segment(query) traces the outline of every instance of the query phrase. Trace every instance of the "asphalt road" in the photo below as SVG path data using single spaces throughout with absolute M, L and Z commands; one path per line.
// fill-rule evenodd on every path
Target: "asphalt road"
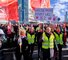
M 1 58 L 3 57 L 4 59 L 2 60 L 16 60 L 15 56 L 15 52 L 8 52 L 4 53 L 4 54 Z M 67 48 L 63 48 L 62 56 L 62 60 L 68 60 L 68 48 L 66 47 Z M 32 58 L 34 59 L 32 60 L 38 60 L 38 50 L 34 50 Z M 42 53 L 40 53 L 40 60 L 42 60 Z M 22 55 L 22 60 L 24 60 L 23 57 Z M 1 60 L 1 59 L 0 58 L 0 60 Z
M 15 56 L 15 52 L 8 52 L 4 53 L 3 57 L 0 52 L 0 60 L 1 60 L 2 56 L 4 59 L 2 60 L 16 60 Z M 61 50 L 63 50 L 62 53 L 62 60 L 68 60 L 68 38 L 67 40 L 67 44 L 66 42 L 67 47 L 65 47 Z M 36 48 L 33 53 L 33 57 L 32 55 L 33 60 L 38 60 L 38 50 Z M 41 56 L 40 60 L 42 60 L 42 53 L 40 53 L 40 58 Z M 23 55 L 21 60 L 25 60 L 23 58 Z

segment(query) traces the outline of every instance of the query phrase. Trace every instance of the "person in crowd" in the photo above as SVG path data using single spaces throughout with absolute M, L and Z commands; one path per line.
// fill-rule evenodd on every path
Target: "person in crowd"
M 15 51 L 16 60 L 21 60 L 22 54 L 24 59 L 25 60 L 29 59 L 27 57 L 26 45 L 27 47 L 26 35 L 26 31 L 22 26 L 21 24 L 19 27 L 19 33 L 16 40 L 15 41 L 16 48 Z
M 40 51 L 41 49 L 42 44 L 41 40 L 42 42 L 42 37 L 43 29 L 42 24 L 41 25 L 40 23 L 36 29 L 36 35 L 38 47 L 38 60 L 40 57 Z
M 63 24 L 63 28 L 62 26 L 63 30 L 62 33 L 63 31 L 63 43 L 65 48 L 66 46 L 67 37 L 66 28 L 66 24 Z
M 28 46 L 28 55 L 32 58 L 34 48 L 35 40 L 35 34 L 34 27 L 30 27 L 28 33 L 27 34 Z
M 66 27 L 67 39 L 68 37 L 68 23 L 66 23 Z
M 20 37 L 22 41 L 23 42 L 19 44 L 21 50 L 19 51 L 22 52 L 24 59 L 25 60 L 29 59 L 27 57 L 27 49 L 26 49 L 28 42 L 27 44 L 26 35 L 26 30 L 21 26 L 23 25 L 20 25 L 19 30 L 19 39 Z
M 46 59 L 51 60 L 52 60 L 54 56 L 54 40 L 55 38 L 53 33 L 52 32 L 51 28 L 50 27 L 46 27 L 45 31 L 43 32 L 42 39 L 43 39 L 42 44 L 42 48 L 43 56 L 43 60 L 48 60 Z
M 3 55 L 3 49 L 2 51 L 3 47 L 3 42 L 1 38 L 0 39 L 0 60 L 4 60 Z
M 22 46 L 21 42 L 18 41 L 20 41 L 19 36 L 15 39 L 15 45 L 16 49 L 15 50 L 15 54 L 16 60 L 21 60 L 22 53 L 20 51 Z
M 12 39 L 11 41 L 12 37 L 12 26 L 10 22 L 8 22 L 7 27 L 7 47 L 10 48 L 11 47 L 11 43 Z
M 14 33 L 15 37 L 17 37 L 19 33 L 18 34 L 19 30 L 17 22 L 16 25 L 15 23 L 13 27 L 14 29 Z
M 57 26 L 55 32 L 54 33 L 57 46 L 57 50 L 59 51 L 59 57 L 58 55 L 59 59 L 60 60 L 62 60 L 62 52 L 63 40 L 63 33 L 61 31 L 59 26 Z

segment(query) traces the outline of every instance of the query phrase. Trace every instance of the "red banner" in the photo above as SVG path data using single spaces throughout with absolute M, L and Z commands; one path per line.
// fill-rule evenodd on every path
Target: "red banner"
M 19 20 L 18 13 L 18 1 L 16 0 L 0 0 L 0 8 L 1 6 L 0 12 L 1 10 L 0 15 L 0 20 L 13 20 L 18 21 Z M 3 16 L 4 17 L 1 17 L 1 13 Z M 2 13 L 2 11 L 3 11 L 3 12 Z
M 50 8 L 50 0 L 30 0 L 31 6 L 33 10 L 36 8 Z

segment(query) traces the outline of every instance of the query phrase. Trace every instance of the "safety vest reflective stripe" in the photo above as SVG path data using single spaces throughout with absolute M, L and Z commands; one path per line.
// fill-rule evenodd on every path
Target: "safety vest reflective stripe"
M 42 48 L 47 49 L 49 48 L 48 45 L 42 44 Z M 46 47 L 45 48 L 45 46 L 46 46 Z
M 50 48 L 54 48 L 54 43 L 50 43 Z
M 33 44 L 34 43 L 35 35 L 33 35 L 31 36 L 28 32 L 27 34 L 28 44 Z
M 63 45 L 63 34 L 58 35 L 58 34 L 54 32 L 56 39 L 55 37 L 57 44 L 59 44 Z
M 55 35 L 51 34 L 49 40 L 45 33 L 43 33 L 43 39 L 44 41 L 42 43 L 42 48 L 46 49 L 50 48 L 54 48 L 54 36 Z

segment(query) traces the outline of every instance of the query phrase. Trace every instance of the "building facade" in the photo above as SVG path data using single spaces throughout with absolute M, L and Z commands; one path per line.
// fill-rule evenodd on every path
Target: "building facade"
M 27 23 L 28 19 L 28 0 L 18 0 L 18 7 L 19 15 L 19 19 L 20 23 Z

